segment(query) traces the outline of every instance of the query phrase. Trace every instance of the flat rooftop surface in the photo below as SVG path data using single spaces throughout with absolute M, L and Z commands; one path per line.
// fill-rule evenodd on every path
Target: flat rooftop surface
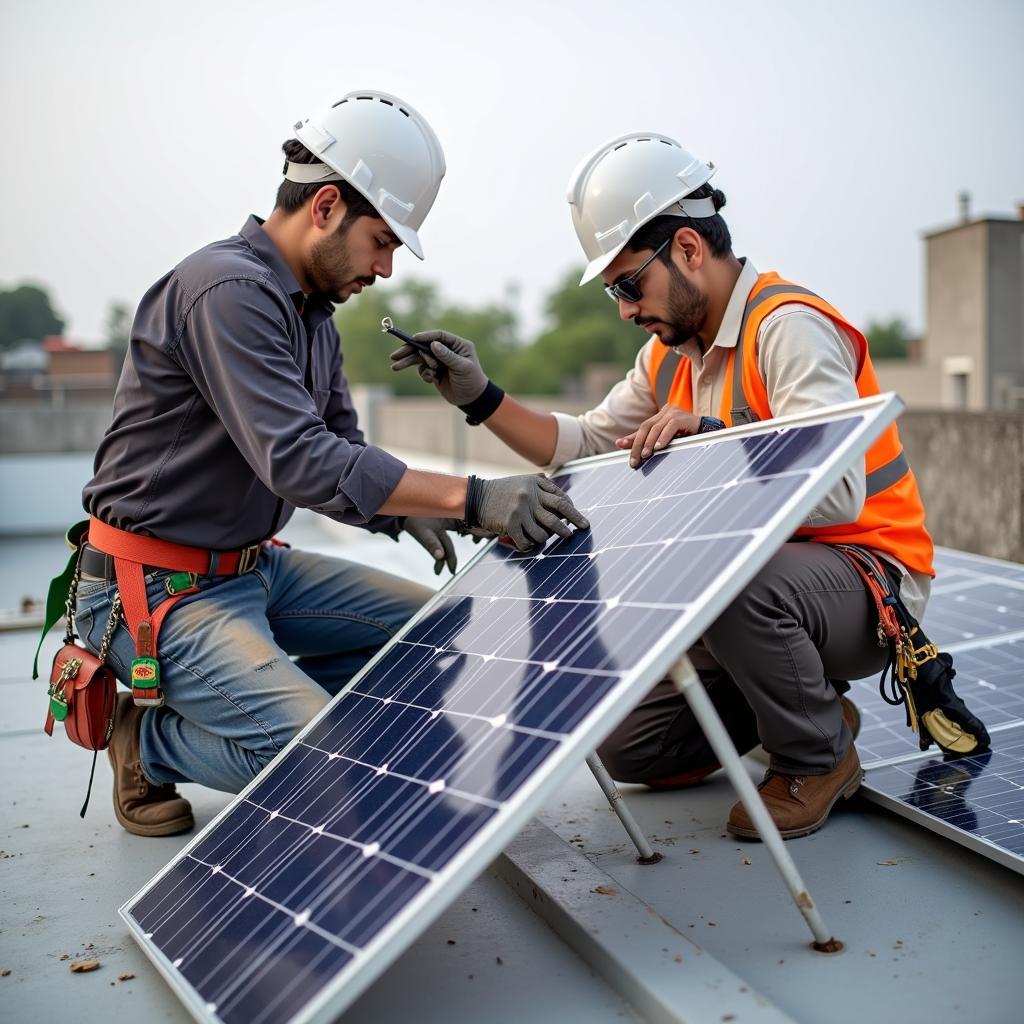
M 824 918 L 847 949 L 835 957 L 811 953 L 808 934 L 762 846 L 726 839 L 723 826 L 735 796 L 722 772 L 693 790 L 656 794 L 639 787 L 622 787 L 629 805 L 664 860 L 655 866 L 638 866 L 630 843 L 584 766 L 540 815 L 541 821 L 648 910 L 652 928 L 668 926 L 729 969 L 791 1019 L 809 1024 L 874 1021 L 1007 1022 L 1020 1017 L 1019 986 L 1009 982 L 1019 970 L 1024 902 L 1022 877 L 858 798 L 836 813 L 821 832 L 788 845 Z M 91 757 L 57 734 L 50 740 L 42 733 L 45 682 L 29 680 L 34 632 L 0 632 L 0 771 L 5 781 L 0 829 L 0 972 L 0 1001 L 6 1020 L 66 1020 L 70 1006 L 83 1024 L 130 1012 L 141 1021 L 186 1021 L 187 1013 L 126 932 L 116 910 L 191 837 L 140 840 L 115 824 L 109 800 L 110 770 L 102 754 L 86 820 L 78 818 Z M 627 1021 L 643 1019 L 608 973 L 599 975 L 495 874 L 485 872 L 409 948 L 345 1014 L 343 1021 Z M 396 543 L 299 515 L 288 530 L 294 544 L 363 561 L 434 584 L 430 560 L 415 543 Z M 0 606 L 10 607 L 24 594 L 40 595 L 64 554 L 59 538 L 0 539 Z M 199 828 L 211 819 L 230 798 L 188 785 Z M 603 892 L 576 893 L 568 865 L 564 879 L 566 903 L 608 900 Z M 741 1020 L 722 993 L 721 1013 L 694 1018 L 678 1005 L 678 1020 Z M 68 965 L 87 958 L 101 961 L 94 973 L 72 974 Z M 55 629 L 43 653 L 46 666 L 61 638 Z M 764 769 L 748 758 L 752 776 Z

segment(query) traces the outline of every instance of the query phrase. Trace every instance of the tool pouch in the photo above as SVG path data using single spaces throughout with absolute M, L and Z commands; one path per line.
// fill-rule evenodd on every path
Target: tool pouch
M 65 623 L 64 644 L 54 657 L 48 691 L 48 709 L 43 731 L 52 737 L 54 721 L 63 721 L 67 737 L 78 745 L 94 752 L 85 800 L 79 814 L 84 818 L 89 802 L 98 752 L 108 746 L 113 732 L 117 684 L 115 674 L 105 664 L 114 632 L 121 614 L 121 599 L 115 596 L 98 654 L 94 655 L 75 641 L 74 618 L 80 574 L 79 549 L 86 535 L 87 521 L 75 525 L 68 531 L 67 540 L 72 553 L 64 571 L 52 581 L 47 602 L 46 616 L 33 667 L 33 679 L 37 678 L 39 653 L 46 634 L 64 613 Z
M 117 684 L 113 672 L 94 655 L 76 643 L 65 643 L 54 658 L 48 691 L 49 705 L 44 728 L 48 735 L 52 735 L 54 720 L 63 722 L 66 734 L 71 741 L 91 751 L 100 751 L 107 747 L 113 730 L 115 701 Z
M 890 577 L 890 568 L 865 549 L 850 545 L 837 545 L 859 571 L 879 612 L 878 638 L 880 646 L 889 648 L 889 657 L 879 682 L 879 693 L 890 706 L 905 705 L 907 726 L 918 734 L 920 750 L 927 750 L 934 741 L 946 754 L 961 755 L 988 749 L 991 739 L 982 721 L 971 712 L 954 690 L 953 683 L 956 673 L 951 655 L 940 651 L 928 638 L 915 618 L 910 614 L 899 595 L 899 581 Z

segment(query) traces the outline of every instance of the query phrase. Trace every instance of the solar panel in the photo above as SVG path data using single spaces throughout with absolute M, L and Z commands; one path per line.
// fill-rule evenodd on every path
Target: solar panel
M 1024 726 L 1018 725 L 992 735 L 992 750 L 971 757 L 949 758 L 927 755 L 869 771 L 862 792 L 873 801 L 1001 863 L 1015 871 L 1024 874 Z
M 886 706 L 877 694 L 877 680 L 861 680 L 851 686 L 851 695 L 862 710 L 862 726 L 857 745 L 867 774 L 861 792 L 869 799 L 1024 874 L 1024 742 L 1024 566 L 957 551 L 937 549 L 937 578 L 923 623 L 930 637 L 954 656 L 956 690 L 985 723 L 992 737 L 993 750 L 970 758 L 943 758 L 939 752 L 920 752 L 916 736 L 905 727 L 903 709 Z
M 1017 563 L 953 549 L 940 547 L 936 549 L 937 563 L 943 570 L 943 578 L 950 579 L 957 575 L 966 578 L 1002 578 L 1024 583 L 1024 565 Z
M 632 472 L 623 453 L 574 463 L 558 478 L 593 526 L 525 555 L 491 544 L 429 603 L 233 803 L 120 911 L 136 939 L 199 1020 L 254 1023 L 331 1020 L 372 981 L 495 856 L 540 805 L 705 629 L 899 411 L 899 400 L 885 395 L 818 413 L 684 440 Z
M 930 636 L 941 637 L 947 645 L 980 639 L 998 637 L 1010 633 L 1024 636 L 1024 582 L 976 580 L 948 589 L 937 585 L 934 600 L 930 600 L 924 623 L 925 629 Z

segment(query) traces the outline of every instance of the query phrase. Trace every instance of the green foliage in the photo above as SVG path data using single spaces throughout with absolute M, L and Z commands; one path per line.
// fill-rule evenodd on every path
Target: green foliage
M 907 326 L 902 319 L 896 317 L 886 321 L 874 321 L 870 322 L 865 333 L 868 340 L 870 353 L 874 359 L 908 359 L 911 336 Z
M 501 304 L 472 308 L 444 303 L 435 285 L 415 280 L 407 280 L 399 284 L 381 284 L 338 307 L 335 318 L 342 340 L 345 373 L 351 384 L 384 384 L 400 395 L 431 395 L 434 388 L 424 384 L 412 370 L 397 374 L 390 369 L 389 354 L 402 343 L 381 331 L 380 323 L 383 316 L 391 316 L 397 327 L 411 334 L 437 328 L 468 338 L 477 345 L 482 364 L 491 375 L 500 380 L 507 360 L 518 347 L 517 320 L 512 309 Z
M 0 352 L 17 347 L 24 340 L 41 341 L 45 336 L 62 334 L 64 322 L 54 311 L 47 291 L 35 285 L 21 285 L 10 290 L 0 289 Z
M 633 324 L 619 320 L 617 305 L 609 301 L 598 283 L 578 288 L 580 269 L 572 269 L 557 284 L 545 303 L 545 330 L 530 344 L 523 344 L 511 300 L 474 309 L 445 302 L 434 285 L 409 279 L 399 284 L 383 283 L 337 308 L 336 321 L 342 337 L 346 375 L 351 383 L 387 385 L 400 395 L 425 395 L 433 392 L 410 370 L 396 375 L 390 368 L 388 356 L 400 343 L 380 330 L 380 320 L 389 314 L 398 327 L 410 333 L 439 328 L 474 341 L 486 373 L 514 394 L 557 394 L 574 384 L 591 364 L 614 364 L 625 372 L 633 363 L 645 336 Z
M 634 324 L 620 320 L 617 304 L 608 301 L 599 281 L 578 288 L 581 269 L 575 268 L 567 272 L 548 297 L 545 306 L 547 322 L 545 329 L 532 344 L 514 353 L 501 380 L 503 387 L 518 394 L 555 394 L 564 390 L 580 377 L 588 365 L 611 364 L 620 367 L 624 374 L 634 362 L 645 336 Z
M 106 347 L 114 353 L 118 368 L 122 365 L 126 356 L 130 340 L 130 334 L 133 317 L 131 307 L 123 302 L 114 301 L 109 304 L 105 323 Z

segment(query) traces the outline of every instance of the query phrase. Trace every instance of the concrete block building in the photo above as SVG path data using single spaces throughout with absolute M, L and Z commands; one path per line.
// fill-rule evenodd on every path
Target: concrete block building
M 926 233 L 926 334 L 917 360 L 877 362 L 881 386 L 900 392 L 910 407 L 1024 412 L 1024 205 L 1016 218 L 987 217 L 971 219 L 966 195 L 962 195 L 960 223 Z

